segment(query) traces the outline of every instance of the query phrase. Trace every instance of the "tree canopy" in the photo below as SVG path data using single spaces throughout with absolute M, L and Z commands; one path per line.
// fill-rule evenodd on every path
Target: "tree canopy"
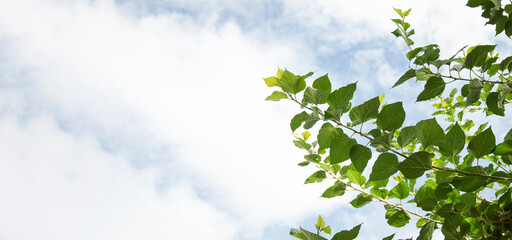
M 304 159 L 298 166 L 314 166 L 314 172 L 306 179 L 305 184 L 332 180 L 332 185 L 324 191 L 321 197 L 326 198 L 342 197 L 348 190 L 359 193 L 350 203 L 356 209 L 373 202 L 381 202 L 386 210 L 384 219 L 389 225 L 398 228 L 405 226 L 414 218 L 419 229 L 419 239 L 431 239 L 435 230 L 439 228 L 446 239 L 512 239 L 512 191 L 510 187 L 512 180 L 512 128 L 508 131 L 503 139 L 497 139 L 492 127 L 487 123 L 477 126 L 471 118 L 474 114 L 486 118 L 498 118 L 503 127 L 510 127 L 510 120 L 505 117 L 507 105 L 512 102 L 512 56 L 502 57 L 495 51 L 495 45 L 480 45 L 462 48 L 448 59 L 441 59 L 439 45 L 415 46 L 411 36 L 416 33 L 406 19 L 412 10 L 395 9 L 400 18 L 391 20 L 398 26 L 391 34 L 403 39 L 408 49 L 405 56 L 409 62 L 408 69 L 394 84 L 395 88 L 412 79 L 423 85 L 423 89 L 416 98 L 416 102 L 429 101 L 435 111 L 430 118 L 418 121 L 415 125 L 403 126 L 407 114 L 401 102 L 387 103 L 383 95 L 373 97 L 361 103 L 351 103 L 357 88 L 356 81 L 334 90 L 328 75 L 323 75 L 309 82 L 312 72 L 302 75 L 279 69 L 276 75 L 263 79 L 268 87 L 277 88 L 266 100 L 276 101 L 289 100 L 299 105 L 302 110 L 291 119 L 290 128 L 295 134 L 294 144 L 305 152 Z M 469 0 L 466 6 L 482 8 L 482 17 L 488 19 L 487 24 L 494 25 L 496 34 L 512 35 L 512 2 L 503 6 L 500 0 Z M 331 229 L 320 216 L 315 226 L 316 232 L 292 228 L 290 234 L 300 239 L 309 240 L 326 239 L 322 234 L 331 235 Z M 347 240 L 356 238 L 361 228 L 361 223 L 351 229 L 333 234 L 332 240 Z M 411 204 L 422 211 L 416 211 L 409 208 Z M 316 125 L 319 131 L 308 131 Z M 382 238 L 387 240 L 393 239 L 393 235 Z

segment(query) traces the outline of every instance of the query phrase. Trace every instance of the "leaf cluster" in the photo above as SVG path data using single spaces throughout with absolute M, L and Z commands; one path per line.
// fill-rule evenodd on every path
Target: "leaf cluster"
M 410 126 L 403 126 L 407 114 L 401 102 L 386 103 L 382 94 L 361 103 L 351 103 L 358 84 L 354 81 L 334 90 L 327 74 L 310 81 L 313 72 L 303 75 L 297 75 L 287 70 L 278 69 L 277 74 L 264 80 L 268 87 L 278 88 L 266 99 L 272 101 L 289 100 L 299 105 L 302 110 L 291 119 L 290 128 L 296 134 L 294 144 L 307 152 L 299 166 L 315 165 L 315 172 L 306 179 L 305 184 L 320 182 L 330 178 L 334 183 L 321 194 L 325 198 L 341 197 L 348 191 L 356 192 L 357 196 L 349 203 L 355 208 L 360 208 L 372 202 L 381 202 L 387 212 L 384 217 L 389 226 L 400 228 L 415 220 L 420 231 L 418 239 L 431 239 L 434 231 L 439 228 L 447 239 L 504 239 L 512 237 L 512 191 L 510 187 L 512 180 L 512 128 L 502 140 L 497 138 L 492 128 L 486 123 L 478 126 L 467 117 L 468 113 L 483 114 L 484 117 L 505 119 L 506 106 L 512 101 L 512 57 L 499 58 L 494 45 L 481 45 L 463 48 L 448 59 L 440 59 L 440 48 L 434 44 L 413 48 L 414 42 L 409 38 L 415 32 L 405 20 L 411 11 L 395 10 L 401 18 L 392 20 L 398 27 L 392 34 L 403 39 L 410 50 L 404 55 L 409 61 L 409 68 L 396 82 L 393 87 L 397 87 L 412 79 L 419 83 L 424 82 L 423 89 L 416 98 L 416 102 L 430 101 L 435 111 L 432 118 L 421 120 Z M 326 239 L 320 236 L 321 231 L 326 233 L 323 221 L 317 223 L 317 234 L 301 229 L 292 229 L 290 234 L 301 239 Z M 359 225 L 351 230 L 337 233 L 332 239 L 354 239 L 359 231 Z M 447 85 L 458 82 L 465 84 L 456 86 L 445 96 Z M 409 209 L 404 203 L 415 205 L 420 212 Z M 383 239 L 393 239 L 393 235 Z M 477 1 L 469 1 L 469 5 Z

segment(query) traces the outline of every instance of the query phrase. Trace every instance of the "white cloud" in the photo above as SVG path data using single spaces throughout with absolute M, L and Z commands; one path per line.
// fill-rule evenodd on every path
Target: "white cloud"
M 232 239 L 237 225 L 225 214 L 199 199 L 187 183 L 178 183 L 161 196 L 155 190 L 155 172 L 151 170 L 135 170 L 121 157 L 105 153 L 94 139 L 89 137 L 75 137 L 60 130 L 55 122 L 49 117 L 38 117 L 22 125 L 12 118 L 7 118 L 0 121 L 0 129 L 3 133 L 0 138 L 0 170 L 0 190 L 3 196 L 0 211 L 2 215 L 0 237 L 4 239 L 172 239 Z
M 112 152 L 128 159 L 134 154 L 148 153 L 147 148 L 135 153 L 131 148 L 140 144 L 150 147 L 152 142 L 166 142 L 171 148 L 163 158 L 169 158 L 168 162 L 150 165 L 172 171 L 160 174 L 181 176 L 183 181 L 195 189 L 188 190 L 185 200 L 177 197 L 181 191 L 175 177 L 164 176 L 160 181 L 170 179 L 163 194 L 170 195 L 169 199 L 154 200 L 152 184 L 146 181 L 139 188 L 141 201 L 137 197 L 126 208 L 143 208 L 134 213 L 111 212 L 100 206 L 102 212 L 94 212 L 95 216 L 105 221 L 92 227 L 86 222 L 67 224 L 59 219 L 66 217 L 67 210 L 59 215 L 51 215 L 46 212 L 36 213 L 38 220 L 64 224 L 72 233 L 101 228 L 107 234 L 119 228 L 127 228 L 127 234 L 135 238 L 151 232 L 163 239 L 170 230 L 158 227 L 175 220 L 174 227 L 188 230 L 188 221 L 181 222 L 180 210 L 167 206 L 176 201 L 196 219 L 206 218 L 200 228 L 213 229 L 219 226 L 210 222 L 228 217 L 227 222 L 241 222 L 242 226 L 227 224 L 212 232 L 205 231 L 215 239 L 227 239 L 235 233 L 249 239 L 258 238 L 266 226 L 284 224 L 289 225 L 308 214 L 328 208 L 319 204 L 322 189 L 302 186 L 301 182 L 312 170 L 297 169 L 296 163 L 302 156 L 290 144 L 290 135 L 275 134 L 287 126 L 292 110 L 262 102 L 268 91 L 260 77 L 273 74 L 277 65 L 282 64 L 300 69 L 312 63 L 298 58 L 292 47 L 254 42 L 243 35 L 237 25 L 229 22 L 219 27 L 211 23 L 200 27 L 191 17 L 172 13 L 135 18 L 123 16 L 109 1 L 85 2 L 52 2 L 23 1 L 10 4 L 2 18 L 2 23 L 7 23 L 12 17 L 11 12 L 23 21 L 0 25 L 0 34 L 12 44 L 7 60 L 10 74 L 16 78 L 19 71 L 30 72 L 28 79 L 19 79 L 22 88 L 13 88 L 6 91 L 12 95 L 28 96 L 27 91 L 33 92 L 35 99 L 20 103 L 19 108 L 30 110 L 30 103 L 42 103 L 33 115 L 50 114 L 74 136 L 97 138 L 101 145 L 121 145 Z M 40 182 L 43 187 L 59 180 L 79 192 L 93 191 L 94 186 L 109 180 L 92 177 L 99 172 L 108 172 L 113 168 L 101 165 L 97 169 L 85 162 L 91 175 L 76 169 L 77 173 L 87 176 L 78 182 L 50 178 L 54 174 L 59 176 L 67 172 L 61 165 L 65 163 L 51 161 Z M 68 204 L 67 211 L 85 204 L 80 198 L 66 191 L 53 190 L 39 207 L 61 198 L 58 204 Z M 68 150 L 72 147 L 49 135 L 46 141 L 57 149 Z M 30 195 L 39 189 L 33 182 L 23 184 Z M 110 195 L 111 188 L 95 194 L 96 201 Z M 150 139 L 131 140 L 126 138 L 137 138 L 139 134 L 149 134 Z M 18 114 L 3 102 L 5 114 Z M 30 234 L 13 231 L 8 239 Z M 161 207 L 161 211 L 147 224 L 138 219 L 151 218 Z M 128 194 L 127 198 L 133 198 L 128 189 L 122 189 L 120 194 Z M 114 171 L 123 174 L 130 170 L 125 167 Z M 62 159 L 73 160 L 76 155 L 64 155 Z M 137 177 L 129 176 L 127 181 L 143 181 Z M 83 154 L 94 154 L 95 149 L 85 149 Z M 196 198 L 192 191 L 199 191 L 202 200 Z M 213 206 L 223 208 L 224 213 L 217 212 Z M 30 179 L 34 177 L 22 173 L 20 176 Z M 182 173 L 172 167 L 179 165 Z M 52 156 L 41 155 L 44 160 Z M 34 198 L 26 196 L 28 203 Z M 17 85 L 13 80 L 8 86 Z M 205 217 L 197 217 L 204 212 Z M 57 235 L 47 235 L 49 239 Z
M 202 239 L 261 239 L 265 229 L 274 226 L 293 226 L 307 216 L 325 213 L 341 203 L 317 198 L 326 186 L 302 186 L 303 178 L 314 171 L 295 166 L 303 154 L 291 145 L 292 137 L 288 130 L 289 119 L 296 111 L 292 104 L 275 104 L 262 101 L 271 92 L 260 79 L 274 74 L 277 66 L 286 67 L 298 73 L 332 71 L 331 76 L 340 75 L 340 70 L 322 66 L 321 57 L 359 46 L 359 53 L 349 55 L 349 61 L 362 93 L 375 92 L 373 81 L 388 89 L 401 72 L 386 59 L 383 43 L 395 43 L 390 33 L 394 26 L 388 19 L 395 16 L 390 3 L 382 1 L 351 5 L 333 1 L 289 1 L 256 3 L 251 1 L 127 1 L 117 4 L 112 1 L 47 1 L 25 0 L 0 2 L 0 40 L 7 47 L 0 47 L 3 91 L 0 100 L 1 117 L 0 125 L 5 131 L 2 146 L 11 146 L 0 153 L 1 159 L 20 159 L 20 161 L 0 161 L 8 169 L 0 186 L 12 194 L 11 209 L 3 205 L 4 213 L 20 221 L 30 213 L 35 217 L 24 226 L 46 232 L 47 239 L 59 239 L 60 234 L 88 232 L 83 238 L 163 239 L 171 233 L 175 239 L 190 239 L 191 234 L 206 234 Z M 454 17 L 437 8 L 455 9 L 455 3 L 429 3 L 415 3 L 411 17 L 420 44 L 435 41 L 457 51 L 459 42 L 488 40 L 490 32 L 475 37 L 471 32 L 472 27 L 484 23 L 463 21 L 455 26 L 444 26 Z M 13 226 L 9 232 L 0 232 L 5 239 L 33 239 L 32 233 Z M 49 231 L 50 225 L 57 223 L 69 230 Z M 462 30 L 459 41 L 452 36 L 450 28 Z M 16 215 L 23 207 L 16 199 L 25 200 L 26 213 Z M 236 19 L 243 15 L 251 24 Z M 372 220 L 359 215 L 358 220 Z M 76 217 L 76 222 L 63 220 Z M 396 5 L 411 5 L 402 1 Z M 384 48 L 398 48 L 392 44 Z M 16 185 L 5 185 L 15 180 Z M 26 124 L 17 123 L 21 118 Z

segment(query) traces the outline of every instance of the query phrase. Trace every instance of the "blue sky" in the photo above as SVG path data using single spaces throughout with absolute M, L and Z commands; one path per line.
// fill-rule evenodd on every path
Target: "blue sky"
M 290 118 L 298 111 L 293 104 L 263 102 L 270 91 L 261 79 L 275 74 L 277 67 L 286 68 L 296 73 L 315 71 L 317 76 L 327 73 L 337 86 L 359 81 L 355 102 L 386 93 L 389 101 L 406 101 L 420 91 L 421 87 L 408 82 L 401 90 L 388 90 L 406 69 L 405 45 L 389 33 L 395 28 L 389 19 L 396 17 L 392 7 L 413 8 L 410 20 L 416 30 L 415 40 L 418 45 L 438 43 L 447 57 L 465 45 L 494 43 L 493 29 L 485 26 L 478 10 L 465 7 L 465 1 L 368 1 L 360 2 L 288 0 L 272 1 L 188 0 L 83 0 L 0 0 L 0 157 L 0 239 L 288 239 L 288 228 L 300 226 L 311 228 L 321 213 L 334 230 L 348 229 L 364 221 L 360 239 L 380 239 L 395 232 L 399 238 L 412 237 L 416 228 L 394 229 L 385 225 L 383 207 L 377 204 L 356 210 L 347 205 L 348 199 L 319 199 L 328 184 L 302 185 L 305 178 L 315 170 L 296 166 L 303 154 L 291 144 L 293 138 L 288 126 Z M 405 104 L 409 121 L 427 117 L 426 106 Z M 500 37 L 502 55 L 512 47 L 509 41 Z

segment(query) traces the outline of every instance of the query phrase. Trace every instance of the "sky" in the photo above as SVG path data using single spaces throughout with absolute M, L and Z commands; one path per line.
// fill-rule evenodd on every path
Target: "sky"
M 385 93 L 389 101 L 406 101 L 420 92 L 422 86 L 407 82 L 402 90 L 390 90 L 391 85 L 407 70 L 404 43 L 389 33 L 395 29 L 390 19 L 397 17 L 392 7 L 413 9 L 408 20 L 417 31 L 413 38 L 418 46 L 434 43 L 440 44 L 442 56 L 450 56 L 464 45 L 498 44 L 499 52 L 510 55 L 511 41 L 503 37 L 495 38 L 492 26 L 485 26 L 479 10 L 465 7 L 465 1 L 418 1 L 264 0 L 258 1 L 236 0 L 0 0 L 0 193 L 0 240 L 65 239 L 226 239 L 294 239 L 287 234 L 291 226 L 312 229 L 320 213 L 335 232 L 363 223 L 359 239 L 380 239 L 396 232 L 399 239 L 417 235 L 414 224 L 400 230 L 385 225 L 383 205 L 374 204 L 355 210 L 347 203 L 352 198 L 323 199 L 319 197 L 329 183 L 302 185 L 314 169 L 297 167 L 304 154 L 293 146 L 289 120 L 300 110 L 288 102 L 277 103 L 263 101 L 272 92 L 261 79 L 274 75 L 279 66 L 301 75 L 313 70 L 316 77 L 327 73 L 336 87 L 358 81 L 354 103 Z M 427 105 L 416 105 L 410 101 L 405 104 L 408 124 L 429 116 Z

